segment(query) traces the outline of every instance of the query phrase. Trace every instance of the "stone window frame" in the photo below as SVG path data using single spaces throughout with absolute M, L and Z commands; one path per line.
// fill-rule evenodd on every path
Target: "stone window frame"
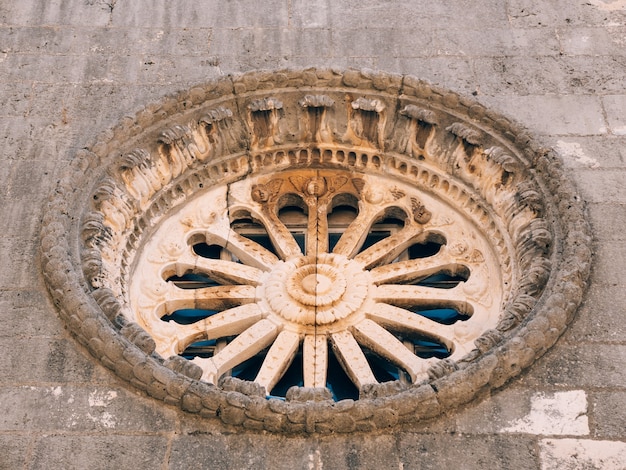
M 432 417 L 467 402 L 486 390 L 501 387 L 552 346 L 572 319 L 583 295 L 591 263 L 590 231 L 584 215 L 584 205 L 555 154 L 539 146 L 522 127 L 471 100 L 412 77 L 365 71 L 311 69 L 248 73 L 200 85 L 150 105 L 99 136 L 85 149 L 77 152 L 46 205 L 42 223 L 41 246 L 42 269 L 50 294 L 73 334 L 101 363 L 145 393 L 185 410 L 245 428 L 278 432 L 347 432 L 380 429 Z M 333 402 L 319 389 L 292 389 L 286 401 L 266 400 L 257 384 L 226 378 L 217 387 L 201 381 L 198 368 L 178 357 L 164 358 L 154 354 L 155 340 L 123 314 L 126 291 L 114 292 L 106 281 L 111 266 L 122 266 L 122 275 L 142 238 L 168 209 L 185 201 L 202 185 L 227 178 L 238 179 L 252 165 L 267 173 L 285 168 L 273 149 L 297 141 L 328 143 L 338 136 L 328 122 L 302 119 L 309 107 L 334 116 L 342 129 L 341 146 L 357 149 L 363 163 L 383 159 L 390 175 L 449 189 L 455 186 L 421 167 L 425 139 L 433 127 L 448 144 L 447 162 L 437 162 L 476 192 L 464 200 L 470 212 L 511 211 L 507 219 L 514 244 L 514 268 L 521 274 L 496 326 L 475 340 L 475 349 L 458 361 L 443 360 L 431 368 L 426 381 L 407 387 L 396 381 L 367 388 L 362 399 Z M 167 184 L 148 179 L 150 169 L 169 161 Z M 516 186 L 500 194 L 493 186 L 494 176 L 504 183 L 513 174 Z M 104 216 L 107 203 L 124 229 L 117 233 Z M 299 107 L 283 105 L 282 98 L 298 95 Z M 349 105 L 337 112 L 333 107 L 342 95 Z M 514 216 L 521 212 L 534 213 L 530 220 Z M 474 164 L 477 160 L 482 174 L 476 178 Z M 122 246 L 121 250 L 112 254 L 105 250 Z M 359 158 L 349 163 L 358 170 Z

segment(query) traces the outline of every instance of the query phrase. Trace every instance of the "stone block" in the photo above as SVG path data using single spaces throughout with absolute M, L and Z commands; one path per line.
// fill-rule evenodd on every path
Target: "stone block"
M 87 2 L 82 0 L 56 1 L 36 0 L 32 2 L 21 2 L 6 4 L 0 11 L 0 19 L 4 24 L 26 25 L 72 25 L 95 26 L 104 26 L 109 22 L 110 8 L 107 3 L 91 1 Z
M 589 27 L 580 26 L 576 27 L 569 27 L 559 28 L 557 32 L 561 46 L 562 52 L 567 55 L 579 55 L 588 56 L 609 55 L 613 57 L 624 56 L 626 53 L 624 46 L 624 36 L 626 32 L 623 26 Z
M 495 434 L 503 428 L 505 423 L 509 424 L 520 417 L 526 415 L 530 410 L 530 397 L 532 393 L 517 382 L 502 390 L 495 392 L 490 396 L 475 403 L 471 403 L 457 410 L 454 417 L 456 422 L 455 431 L 470 434 Z
M 0 257 L 2 261 L 4 269 L 0 272 L 0 284 L 5 289 L 31 289 L 35 280 L 39 274 L 39 264 L 33 261 L 37 259 L 38 243 L 34 236 L 22 238 L 15 237 L 7 238 L 0 238 Z
M 616 387 L 626 387 L 626 377 L 623 372 L 622 364 L 626 362 L 626 346 L 621 344 L 591 344 L 587 343 L 575 344 L 568 344 L 561 341 L 550 350 L 544 357 L 540 359 L 530 368 L 525 377 L 526 384 L 531 387 L 543 388 L 547 386 L 552 387 L 573 387 L 583 389 L 592 387 L 598 390 Z
M 39 55 L 64 54 L 70 53 L 77 33 L 82 29 L 75 27 L 67 27 L 63 28 L 47 26 L 43 27 L 29 26 L 13 26 L 9 27 L 0 27 L 0 44 L 2 44 L 0 51 L 15 54 L 35 54 Z
M 148 432 L 152 433 L 171 429 L 175 422 L 175 413 L 169 408 L 149 399 L 135 396 L 118 387 L 96 386 L 76 386 L 65 384 L 56 386 L 25 386 L 7 387 L 0 389 L 1 406 L 0 427 L 3 431 L 40 431 L 44 432 L 61 431 L 98 432 Z
M 554 137 L 550 136 L 546 139 L 546 145 L 551 147 L 562 157 L 565 167 L 575 169 L 616 168 L 622 169 L 626 167 L 626 137 L 606 134 L 601 136 L 586 136 L 582 137 L 574 136 L 562 136 Z
M 621 228 L 626 227 L 626 211 L 624 205 L 616 203 L 615 204 L 589 203 L 587 208 L 594 237 L 598 243 L 603 243 L 613 241 L 621 241 L 626 240 L 626 233 Z
M 64 325 L 54 312 L 51 303 L 43 289 L 32 289 L 30 290 L 22 290 L 2 291 L 0 295 L 0 316 L 3 326 L 0 330 L 0 338 L 14 338 L 19 335 L 23 337 L 44 336 L 64 336 Z
M 615 73 L 616 68 L 624 72 L 624 66 L 611 57 L 580 57 L 550 56 L 510 57 L 498 57 L 480 58 L 475 61 L 476 79 L 480 84 L 481 92 L 489 95 L 494 94 L 514 94 L 529 95 L 546 93 L 551 94 L 575 94 L 618 93 L 622 92 L 626 83 L 626 77 L 624 73 Z
M 608 392 L 591 392 L 590 397 L 591 407 L 593 419 L 592 424 L 592 433 L 595 438 L 606 439 L 619 439 L 623 438 L 624 430 L 624 424 L 626 421 L 626 408 L 624 405 L 626 402 L 626 391 L 622 390 L 616 390 Z
M 103 56 L 136 56 L 147 55 L 151 56 L 174 55 L 197 55 L 204 54 L 208 51 L 212 36 L 212 28 L 199 26 L 194 28 L 169 28 L 166 35 L 164 28 L 154 27 L 137 28 L 133 27 L 123 27 L 115 28 L 115 35 L 110 28 L 74 28 L 73 33 L 74 39 L 70 46 L 69 52 L 73 54 Z
M 574 321 L 566 332 L 565 337 L 569 341 L 574 342 L 609 343 L 626 343 L 626 325 L 623 320 L 623 310 L 618 306 L 626 304 L 626 291 L 623 285 L 616 285 L 616 283 L 609 283 L 602 285 L 592 284 L 588 290 L 583 303 Z
M 211 43 L 210 53 L 217 58 L 223 56 L 268 56 L 289 54 L 290 45 L 282 41 L 283 34 L 288 30 L 276 28 L 250 28 L 223 28 L 217 30 Z
M 556 35 L 553 31 L 546 28 L 524 29 L 513 29 L 508 28 L 480 28 L 476 29 L 460 28 L 444 28 L 435 30 L 434 34 L 433 47 L 437 55 L 482 57 L 499 56 L 542 56 L 559 54 L 559 43 Z
M 336 30 L 343 28 L 362 28 L 366 25 L 391 28 L 413 28 L 417 31 L 441 29 L 439 25 L 445 24 L 447 29 L 463 28 L 470 29 L 488 28 L 506 23 L 506 8 L 504 3 L 493 0 L 484 1 L 479 4 L 465 0 L 461 1 L 429 2 L 422 0 L 408 2 L 396 0 L 384 3 L 373 0 L 352 0 L 341 2 L 331 2 L 330 16 L 331 26 Z
M 573 173 L 582 197 L 586 201 L 590 203 L 598 203 L 621 204 L 626 203 L 626 172 L 622 170 L 609 169 L 605 170 L 581 169 Z
M 57 163 L 52 159 L 17 159 L 10 162 L 11 171 L 6 189 L 6 196 L 15 203 L 23 204 L 28 211 L 20 213 L 18 207 L 18 212 L 13 214 L 16 216 L 7 220 L 29 219 L 36 218 L 34 206 L 39 206 L 42 201 L 47 198 L 55 184 L 51 177 L 54 173 Z M 23 231 L 18 234 L 24 236 Z
M 539 444 L 542 466 L 542 470 L 597 469 L 616 470 L 623 469 L 626 458 L 626 443 L 617 441 L 606 441 L 575 439 L 544 439 Z
M 332 45 L 332 33 L 327 29 L 312 29 L 310 28 L 302 29 L 291 28 L 282 31 L 282 42 L 289 47 L 289 58 L 297 57 L 310 58 L 333 56 L 334 52 Z
M 601 135 L 606 134 L 607 130 L 600 101 L 597 96 L 549 95 L 533 95 L 521 96 L 513 95 L 511 96 L 480 96 L 479 98 L 482 103 L 507 116 L 512 117 L 532 131 L 539 134 L 554 135 Z
M 113 126 L 125 115 L 131 115 L 149 103 L 168 93 L 180 90 L 181 86 L 174 84 L 138 84 L 126 82 L 118 84 L 100 82 L 69 85 L 52 83 L 38 83 L 33 86 L 33 109 L 37 117 L 35 121 L 38 127 L 43 127 L 49 140 L 56 140 L 65 135 L 66 129 L 72 129 L 72 134 L 68 136 L 68 147 L 82 148 L 100 133 Z M 94 113 L 92 107 L 93 102 L 101 103 L 98 112 Z M 51 122 L 48 130 L 43 119 L 46 115 Z M 72 154 L 68 152 L 64 157 L 71 158 Z M 127 80 L 136 80 L 135 75 Z M 135 73 L 140 68 L 138 64 Z M 45 140 L 40 145 L 46 145 Z
M 163 436 L 147 435 L 91 435 L 82 436 L 57 434 L 42 437 L 35 443 L 30 469 L 47 468 L 53 461 L 55 466 L 69 470 L 81 470 L 87 468 L 91 470 L 106 470 L 114 468 L 140 469 L 145 468 L 164 468 L 167 448 L 167 438 Z
M 116 3 L 111 16 L 112 26 L 121 27 L 154 27 L 167 28 L 224 27 L 272 27 L 287 26 L 288 18 L 287 3 L 280 0 L 271 0 L 252 6 L 248 1 L 240 0 L 225 2 L 217 0 L 211 0 L 200 3 L 192 0 L 183 0 L 174 4 L 165 0 L 154 1 L 150 0 L 121 0 Z
M 49 83 L 57 83 L 80 82 L 83 76 L 83 71 L 85 67 L 86 57 L 82 56 L 56 55 L 58 56 L 46 55 L 18 54 L 9 54 L 3 62 L 4 68 L 4 80 L 9 83 L 17 83 L 26 81 L 30 82 L 41 81 Z
M 57 383 L 72 382 L 87 383 L 102 379 L 103 370 L 99 366 L 95 366 L 93 359 L 78 351 L 78 344 L 73 340 L 44 337 L 22 337 L 13 335 L 13 337 L 0 336 L 0 349 L 5 352 L 0 356 L 0 375 L 8 382 Z
M 319 468 L 331 468 L 339 470 L 393 468 L 400 468 L 401 459 L 397 453 L 397 438 L 392 435 L 381 435 L 373 436 L 352 435 L 348 436 L 337 436 L 320 438 L 319 445 Z
M 3 105 L 0 109 L 0 117 L 6 117 L 27 116 L 31 108 L 32 92 L 32 84 L 28 83 L 12 83 L 3 85 L 6 89 L 7 93 L 6 97 L 3 101 Z M 0 28 L 0 34 L 4 29 Z M 3 40 L 0 37 L 0 42 Z
M 469 95 L 477 90 L 477 86 L 472 68 L 472 61 L 468 58 L 454 58 L 441 56 L 441 57 L 418 58 L 412 57 L 407 58 L 401 57 L 396 58 L 390 57 L 381 57 L 377 59 L 377 67 L 383 70 L 396 73 L 406 73 L 465 95 Z
M 620 3 L 606 2 L 599 0 L 592 0 L 587 2 L 573 3 L 568 0 L 557 0 L 546 2 L 539 0 L 512 0 L 508 2 L 507 9 L 510 23 L 517 27 L 523 27 L 578 26 L 586 26 L 590 24 L 603 25 L 617 25 L 623 17 L 620 13 Z
M 376 55 L 389 58 L 400 57 L 425 57 L 432 56 L 435 52 L 430 31 L 417 31 L 413 29 L 391 28 L 373 28 L 365 30 L 358 28 L 349 29 L 339 28 L 332 34 L 332 50 L 334 55 L 352 57 L 370 57 L 375 50 Z
M 626 285 L 626 280 L 622 274 L 622 269 L 626 262 L 626 241 L 621 240 L 610 243 L 600 244 L 595 251 L 595 266 L 591 275 L 591 282 L 597 285 L 618 286 L 622 286 Z
M 291 3 L 291 19 L 292 23 L 295 28 L 328 28 L 331 23 L 333 3 L 329 0 L 315 2 L 311 2 L 307 0 L 293 0 Z
M 623 136 L 626 135 L 626 95 L 610 95 L 601 97 L 606 112 L 609 129 L 612 134 Z
M 209 467 L 219 470 L 229 470 L 234 468 L 275 469 L 281 469 L 306 468 L 310 465 L 319 465 L 319 454 L 314 439 L 307 439 L 303 437 L 287 437 L 275 435 L 247 434 L 249 435 L 203 433 L 199 432 L 191 434 L 179 435 L 173 440 L 169 463 L 171 469 L 180 468 Z
M 517 436 L 513 439 L 497 435 L 488 435 L 482 436 L 467 434 L 438 434 L 434 435 L 401 433 L 398 437 L 398 453 L 400 460 L 400 468 L 407 470 L 417 469 L 426 470 L 445 468 L 462 468 L 466 470 L 482 470 L 486 468 L 506 468 L 510 469 L 529 468 L 539 468 L 538 456 L 536 455 L 534 438 L 529 436 Z
M 18 434 L 14 435 L 4 434 L 0 434 L 0 468 L 5 469 L 9 469 L 26 468 L 25 463 L 27 462 L 29 449 L 33 439 L 31 436 Z
M 221 71 L 216 65 L 212 58 L 204 58 L 196 56 L 156 56 L 153 58 L 134 58 L 137 65 L 136 73 L 132 81 L 138 84 L 166 84 L 176 82 L 179 90 L 188 87 L 213 79 L 217 79 L 221 75 Z

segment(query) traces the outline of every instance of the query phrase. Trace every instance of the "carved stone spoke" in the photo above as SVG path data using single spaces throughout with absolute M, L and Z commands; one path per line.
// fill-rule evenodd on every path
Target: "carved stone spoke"
M 357 341 L 349 331 L 338 332 L 331 334 L 331 339 L 336 356 L 353 382 L 360 388 L 367 384 L 374 384 L 378 383 L 366 358 L 362 350 Z
M 417 282 L 435 274 L 444 273 L 453 275 L 458 274 L 463 274 L 469 271 L 465 264 L 459 263 L 456 257 L 450 255 L 444 249 L 432 257 L 413 259 L 389 264 L 377 267 L 372 269 L 373 282 L 378 285 L 383 284 L 405 284 Z
M 419 335 L 436 339 L 445 345 L 451 347 L 453 343 L 450 338 L 455 334 L 451 326 L 444 325 L 407 310 L 387 304 L 380 303 L 372 307 L 367 313 L 367 317 L 382 326 L 397 331 L 405 331 L 415 333 Z
M 241 264 L 226 260 L 209 259 L 188 253 L 171 266 L 166 266 L 164 270 L 167 271 L 174 270 L 179 277 L 189 272 L 206 274 L 208 277 L 217 282 L 227 284 L 246 284 L 255 285 L 259 284 L 263 271 L 255 267 Z
M 304 382 L 305 387 L 317 388 L 326 386 L 328 361 L 328 340 L 326 335 L 306 335 L 304 339 L 303 350 L 303 360 Z
M 270 321 L 265 319 L 258 322 L 246 330 L 238 336 L 224 348 L 215 355 L 207 360 L 196 358 L 195 360 L 202 368 L 206 363 L 211 365 L 204 369 L 216 375 L 210 381 L 214 382 L 220 376 L 230 369 L 242 363 L 253 356 L 258 353 L 272 343 L 277 336 L 279 331 L 279 327 Z M 207 379 L 212 378 L 207 376 Z
M 264 315 L 257 304 L 248 304 L 222 311 L 202 320 L 189 325 L 179 325 L 173 322 L 169 322 L 168 342 L 160 342 L 157 346 L 157 352 L 165 357 L 182 353 L 189 345 L 195 341 L 207 339 L 215 339 L 239 334 L 262 319 Z
M 267 392 L 271 391 L 290 366 L 298 350 L 301 339 L 300 335 L 294 332 L 286 331 L 282 331 L 278 336 L 269 350 L 256 377 L 255 382 L 264 387 Z
M 384 263 L 389 263 L 405 250 L 411 242 L 414 239 L 424 230 L 419 226 L 411 224 L 403 228 L 400 232 L 393 234 L 370 247 L 357 255 L 354 260 L 362 263 L 368 268 Z
M 232 253 L 240 260 L 247 265 L 256 267 L 264 271 L 269 271 L 278 260 L 276 256 L 264 247 L 232 230 L 229 230 L 226 238 L 215 237 L 215 243 L 220 245 L 227 250 Z M 211 233 L 207 233 L 207 240 L 212 240 Z
M 274 212 L 266 210 L 261 216 L 261 222 L 265 227 L 272 242 L 272 243 L 281 259 L 286 259 L 303 254 L 299 246 L 289 230 L 277 216 Z
M 252 286 L 220 286 L 191 290 L 176 288 L 170 289 L 166 300 L 156 308 L 163 315 L 168 312 L 174 312 L 178 310 L 185 309 L 222 310 L 243 304 L 253 302 L 256 297 L 256 289 Z
M 444 308 L 455 308 L 460 314 L 471 315 L 473 312 L 473 308 L 466 300 L 466 296 L 459 286 L 451 289 L 442 289 L 413 285 L 396 285 L 387 284 L 376 287 L 374 297 L 377 301 L 403 307 Z
M 415 382 L 426 377 L 426 371 L 434 361 L 432 359 L 427 361 L 423 360 L 418 357 L 392 334 L 375 322 L 371 320 L 364 320 L 353 328 L 353 334 L 359 343 L 389 360 L 398 365 L 409 373 L 412 381 Z
M 357 216 L 351 223 L 342 235 L 333 250 L 333 253 L 344 255 L 349 258 L 353 258 L 358 252 L 367 237 L 369 231 L 376 219 L 380 217 L 380 208 L 366 204 L 362 204 Z

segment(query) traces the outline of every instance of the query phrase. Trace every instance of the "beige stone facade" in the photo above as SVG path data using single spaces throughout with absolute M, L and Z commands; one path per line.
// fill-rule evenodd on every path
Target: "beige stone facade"
M 446 5 L 342 3 L 312 5 L 290 1 L 250 9 L 245 1 L 174 6 L 92 2 L 63 5 L 27 3 L 0 7 L 1 67 L 5 72 L 3 212 L 10 223 L 3 239 L 2 313 L 4 319 L 0 430 L 1 468 L 131 468 L 198 466 L 210 468 L 428 468 L 445 465 L 463 468 L 621 468 L 623 459 L 624 339 L 619 261 L 623 254 L 623 65 L 624 8 L 618 1 L 566 6 L 514 2 Z

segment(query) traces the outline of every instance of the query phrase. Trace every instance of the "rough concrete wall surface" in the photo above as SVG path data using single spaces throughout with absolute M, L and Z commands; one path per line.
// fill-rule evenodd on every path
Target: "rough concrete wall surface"
M 2 161 L 0 168 L 0 216 L 5 222 L 0 244 L 0 352 L 0 469 L 30 468 L 292 468 L 331 469 L 383 468 L 626 469 L 626 361 L 626 285 L 619 272 L 626 259 L 626 4 L 623 0 L 554 1 L 520 0 L 373 1 L 233 0 L 160 1 L 134 0 L 28 0 L 0 3 L 0 130 Z M 578 315 L 558 343 L 528 370 L 500 390 L 432 420 L 369 434 L 287 436 L 227 429 L 214 420 L 203 419 L 147 397 L 102 366 L 67 331 L 45 289 L 39 261 L 39 240 L 44 204 L 73 155 L 103 131 L 162 96 L 226 75 L 258 69 L 303 68 L 308 66 L 369 69 L 412 75 L 471 98 L 529 128 L 543 145 L 553 148 L 563 159 L 568 176 L 575 181 L 586 204 L 593 235 L 594 264 L 588 290 Z

